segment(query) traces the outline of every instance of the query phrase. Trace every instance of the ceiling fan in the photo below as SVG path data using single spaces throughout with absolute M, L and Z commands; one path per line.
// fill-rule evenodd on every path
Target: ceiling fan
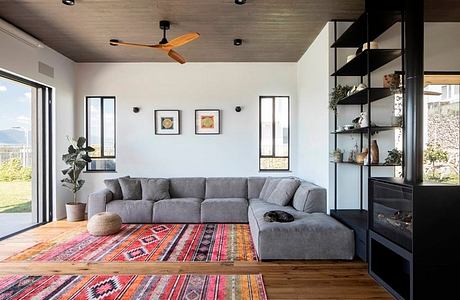
M 163 37 L 159 43 L 151 45 L 145 44 L 140 44 L 124 42 L 116 39 L 110 39 L 110 45 L 115 46 L 123 46 L 134 47 L 149 48 L 158 49 L 163 51 L 167 53 L 169 57 L 170 57 L 181 64 L 183 64 L 186 62 L 185 58 L 178 53 L 172 49 L 184 45 L 198 38 L 199 38 L 200 34 L 195 32 L 186 34 L 168 41 L 166 37 L 166 31 L 170 29 L 170 22 L 163 19 L 160 23 L 160 27 L 163 31 Z

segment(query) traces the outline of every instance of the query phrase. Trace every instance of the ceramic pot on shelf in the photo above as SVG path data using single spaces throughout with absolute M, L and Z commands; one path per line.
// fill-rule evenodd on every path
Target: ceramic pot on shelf
M 377 140 L 372 140 L 371 147 L 371 164 L 378 164 L 379 162 L 379 148 L 377 142 Z

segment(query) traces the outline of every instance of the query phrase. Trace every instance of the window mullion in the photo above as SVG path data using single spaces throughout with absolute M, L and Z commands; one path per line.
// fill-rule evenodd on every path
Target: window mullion
M 100 120 L 101 124 L 100 128 L 101 130 L 100 134 L 101 140 L 100 139 L 101 151 L 101 157 L 103 158 L 105 157 L 104 140 L 104 97 L 101 97 L 100 99 L 101 103 L 100 104 L 101 116 Z
M 275 114 L 275 97 L 272 97 L 272 156 L 275 157 L 276 157 L 276 153 L 275 151 L 276 147 L 275 142 L 276 144 L 276 132 L 275 119 L 276 121 Z

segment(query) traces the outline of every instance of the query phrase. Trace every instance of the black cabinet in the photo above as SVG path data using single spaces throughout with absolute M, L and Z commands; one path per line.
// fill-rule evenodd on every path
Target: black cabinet
M 374 279 L 389 290 L 398 299 L 455 299 L 457 271 L 460 266 L 460 244 L 457 240 L 460 226 L 460 218 L 457 214 L 460 210 L 460 186 L 443 185 L 426 183 L 414 184 L 405 183 L 403 179 L 393 178 L 370 178 L 369 186 L 369 272 Z

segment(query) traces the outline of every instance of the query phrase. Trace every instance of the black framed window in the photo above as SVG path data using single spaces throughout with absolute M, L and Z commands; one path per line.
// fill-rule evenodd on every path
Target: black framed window
M 261 96 L 259 99 L 259 171 L 289 171 L 290 167 L 290 98 L 287 96 Z
M 102 171 L 104 172 L 116 170 L 116 99 L 112 96 L 88 96 L 86 99 L 86 134 L 87 144 L 95 149 L 95 151 L 91 153 L 92 162 L 87 165 L 87 171 Z

